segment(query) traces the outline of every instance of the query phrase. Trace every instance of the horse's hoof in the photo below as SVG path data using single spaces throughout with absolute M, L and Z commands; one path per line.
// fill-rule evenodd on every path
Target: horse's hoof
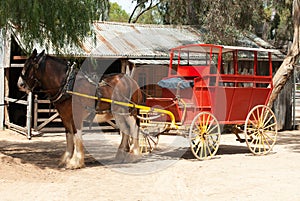
M 63 168 L 67 165 L 66 164 L 65 162 L 61 162 L 58 164 L 58 168 Z
M 123 163 L 125 159 L 127 154 L 129 153 L 124 151 L 125 150 L 119 149 L 118 148 L 117 154 L 116 154 L 114 162 L 117 163 Z
M 142 157 L 142 155 L 137 155 L 130 153 L 128 153 L 125 158 L 124 163 L 136 163 L 140 161 L 141 161 Z
M 72 170 L 76 169 L 80 169 L 85 167 L 85 165 L 83 164 L 67 164 L 65 168 L 68 169 Z
M 65 167 L 67 168 L 65 169 L 78 169 L 83 168 L 85 167 L 84 160 L 76 158 L 77 157 L 73 157 L 72 159 L 67 162 Z

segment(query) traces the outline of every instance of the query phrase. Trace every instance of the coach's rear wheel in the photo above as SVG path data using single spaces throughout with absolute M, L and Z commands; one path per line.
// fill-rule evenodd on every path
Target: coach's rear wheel
M 201 112 L 193 119 L 189 132 L 189 137 L 190 145 L 192 152 L 197 159 L 203 160 L 212 158 L 217 152 L 219 147 L 221 133 L 219 124 L 215 116 L 208 112 Z
M 247 145 L 251 152 L 256 155 L 263 155 L 269 153 L 272 149 L 276 141 L 277 135 L 277 123 L 275 115 L 272 110 L 268 107 L 264 105 L 258 105 L 253 108 L 249 113 L 246 118 L 244 130 L 245 138 Z

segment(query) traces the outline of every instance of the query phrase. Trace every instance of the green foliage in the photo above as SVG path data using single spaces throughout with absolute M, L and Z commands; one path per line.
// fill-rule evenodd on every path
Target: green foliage
M 121 6 L 120 6 L 116 3 L 110 3 L 109 16 L 109 21 L 122 22 L 127 22 L 129 18 L 129 14 L 124 10 L 123 10 Z
M 270 16 L 269 21 L 271 25 L 269 32 L 271 32 L 269 39 L 273 39 L 274 43 L 275 46 L 280 47 L 285 45 L 288 41 L 292 41 L 293 37 L 293 26 L 292 15 L 293 1 L 291 0 L 284 0 L 286 1 L 278 0 L 274 0 L 269 6 L 272 10 L 272 14 L 274 15 L 275 13 L 275 17 L 272 18 L 272 15 Z
M 236 40 L 239 33 L 245 30 L 250 31 L 254 31 L 257 26 L 261 25 L 261 22 L 265 20 L 264 7 L 264 0 L 251 1 L 245 0 L 234 1 L 216 0 L 135 0 L 139 9 L 143 9 L 149 7 L 149 5 L 157 5 L 147 12 L 139 17 L 139 22 L 149 22 L 153 21 L 165 24 L 184 25 L 192 25 L 202 29 L 205 29 L 207 33 L 204 38 L 205 42 L 213 43 L 232 44 L 230 45 L 236 44 Z M 155 13 L 155 20 L 153 18 L 153 13 Z M 157 13 L 153 12 L 156 8 Z M 146 18 L 146 21 L 142 18 Z
M 160 12 L 159 12 L 157 7 L 156 7 L 152 9 L 147 11 L 142 15 L 138 18 L 137 23 L 146 24 L 162 24 L 162 17 L 160 16 Z
M 253 31 L 256 26 L 264 19 L 263 8 L 263 4 L 264 0 L 251 1 L 245 0 L 234 1 L 214 0 L 162 0 L 158 8 L 159 8 L 165 24 L 192 25 L 203 28 L 207 31 L 207 33 L 204 38 L 205 42 L 215 43 L 230 44 L 232 45 L 236 43 L 236 37 L 241 31 L 246 30 Z
M 25 41 L 28 49 L 31 49 L 33 40 L 37 41 L 42 45 L 46 46 L 52 43 L 54 47 L 59 48 L 63 47 L 66 44 L 79 44 L 82 39 L 89 34 L 91 34 L 91 22 L 100 16 L 100 10 L 106 0 L 46 0 L 48 1 L 40 0 L 1 0 L 0 5 L 0 28 L 4 28 L 17 30 Z

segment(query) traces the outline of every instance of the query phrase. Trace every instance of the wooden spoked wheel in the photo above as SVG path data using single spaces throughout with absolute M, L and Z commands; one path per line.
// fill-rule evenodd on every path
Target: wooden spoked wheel
M 269 153 L 272 149 L 276 141 L 277 135 L 277 123 L 275 115 L 272 110 L 268 107 L 264 105 L 258 105 L 253 108 L 248 114 L 245 123 L 244 132 L 247 145 L 251 152 L 256 155 L 263 155 Z
M 153 151 L 158 145 L 159 139 L 159 135 L 153 136 L 151 134 L 145 133 L 140 133 L 139 137 L 139 141 L 140 153 L 149 153 Z
M 189 133 L 189 137 L 190 145 L 192 152 L 197 159 L 202 160 L 209 159 L 213 157 L 217 152 L 219 147 L 221 133 L 219 124 L 215 116 L 208 112 L 201 112 L 197 115 L 196 115 L 192 122 Z

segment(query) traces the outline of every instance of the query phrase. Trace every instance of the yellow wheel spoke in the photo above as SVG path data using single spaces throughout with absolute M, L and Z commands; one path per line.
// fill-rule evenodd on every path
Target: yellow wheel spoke
M 201 132 L 201 127 L 200 122 L 198 126 L 198 124 L 196 125 L 195 125 L 199 132 Z M 197 129 L 193 129 L 195 130 Z M 196 132 L 198 131 L 194 131 Z
M 262 122 L 265 122 L 266 119 L 269 115 L 270 111 L 268 109 L 264 115 L 263 114 L 264 117 Z M 271 115 L 271 117 L 272 117 L 272 116 Z
M 198 153 L 201 147 L 202 147 L 200 143 L 202 143 L 202 141 L 200 141 L 197 145 L 198 147 L 196 151 L 195 152 L 197 156 L 198 154 Z M 195 146 L 196 146 L 196 145 L 195 144 Z M 202 150 L 202 149 L 201 148 L 201 150 Z
M 207 125 L 208 125 L 211 118 L 211 116 L 209 115 L 206 120 L 206 122 L 205 126 L 207 127 Z M 205 116 L 204 114 L 203 117 Z M 210 123 L 210 125 L 211 125 L 211 124 Z M 210 127 L 210 126 L 209 125 L 209 127 Z
M 197 137 L 193 137 L 195 138 L 191 138 L 191 140 L 196 140 Z
M 201 149 L 199 157 L 202 158 L 203 158 L 203 142 L 201 140 L 201 145 L 199 146 Z
M 211 121 L 208 127 L 205 128 L 207 128 L 206 131 L 207 132 L 211 130 L 211 126 L 213 125 L 213 121 Z
M 264 130 L 265 130 L 276 125 L 276 123 L 274 123 L 269 125 L 265 127 L 264 126 Z
M 249 144 L 253 144 L 253 143 L 255 139 L 253 137 L 250 143 L 249 141 Z
M 273 141 L 274 142 L 275 142 L 275 138 L 270 137 L 267 133 L 264 133 L 264 136 Z
M 262 135 L 262 136 L 267 144 L 270 150 L 271 146 L 265 135 Z
M 257 131 L 250 133 L 252 134 L 248 134 L 248 136 L 256 136 L 257 135 L 259 131 L 255 130 Z
M 257 147 L 258 149 L 258 144 L 260 144 L 260 139 L 259 137 L 256 139 L 255 146 L 254 152 L 256 149 Z M 259 150 L 258 150 L 259 152 L 261 151 Z
M 216 151 L 217 146 L 215 146 L 214 142 L 218 142 L 212 138 L 211 138 L 212 142 L 209 139 L 208 142 L 214 150 L 214 151 Z M 213 143 L 212 142 L 213 142 Z M 216 144 L 217 145 L 217 144 Z
M 256 111 L 258 122 L 262 121 L 261 120 L 261 116 L 259 112 L 259 109 L 256 109 Z
M 217 133 L 213 133 L 215 134 L 211 134 L 207 136 L 211 138 L 209 139 L 212 139 L 213 142 L 218 142 L 218 137 L 217 137 L 216 141 L 212 136 L 214 135 L 216 136 L 220 135 Z
M 268 120 L 266 122 L 265 121 L 263 126 L 266 126 L 273 118 L 273 116 L 270 116 Z
M 210 147 L 214 148 L 213 144 L 212 146 L 207 146 L 209 153 L 210 157 L 211 156 L 213 155 L 210 149 Z M 210 144 L 210 143 L 208 139 L 206 140 L 208 145 Z
M 259 122 L 258 121 L 255 115 L 254 114 L 253 112 L 251 115 L 254 119 L 255 122 Z M 249 117 L 249 121 L 251 121 L 252 122 L 250 118 Z
M 218 127 L 218 125 L 215 125 L 212 129 L 208 129 L 207 132 L 207 134 L 209 134 L 213 131 L 216 130 L 214 129 Z
M 260 135 L 260 144 L 262 144 L 263 148 L 263 153 L 267 152 L 266 151 L 265 144 L 263 139 L 263 135 Z M 261 149 L 261 146 L 260 147 Z
M 257 123 L 256 123 L 249 119 L 249 122 L 255 127 L 257 127 Z M 258 122 L 257 120 L 256 122 Z
M 203 140 L 202 144 L 203 142 L 204 155 L 205 159 L 207 157 L 206 146 L 206 144 Z

